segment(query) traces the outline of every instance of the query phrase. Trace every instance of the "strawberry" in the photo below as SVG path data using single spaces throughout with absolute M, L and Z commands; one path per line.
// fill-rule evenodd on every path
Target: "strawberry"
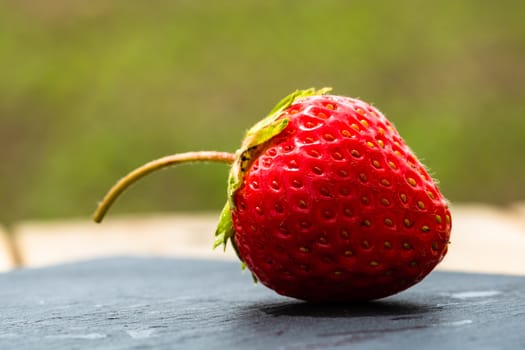
M 342 302 L 377 299 L 397 293 L 422 280 L 443 258 L 447 251 L 451 228 L 451 216 L 445 199 L 424 167 L 383 114 L 371 105 L 356 99 L 328 94 L 329 88 L 316 91 L 312 89 L 297 91 L 284 99 L 262 120 L 249 130 L 239 150 L 234 154 L 215 152 L 201 152 L 173 155 L 147 164 L 121 180 L 109 193 L 98 209 L 94 219 L 100 221 L 110 204 L 130 183 L 156 169 L 186 161 L 203 160 L 233 163 L 229 176 L 228 197 L 218 226 L 216 246 L 231 243 L 243 263 L 261 283 L 283 295 L 310 301 Z

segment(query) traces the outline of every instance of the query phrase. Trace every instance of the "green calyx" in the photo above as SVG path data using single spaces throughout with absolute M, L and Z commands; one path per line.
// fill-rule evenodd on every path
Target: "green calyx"
M 270 112 L 266 117 L 261 120 L 248 130 L 240 148 L 236 153 L 236 158 L 229 173 L 228 186 L 228 199 L 221 213 L 220 218 L 215 234 L 216 238 L 214 248 L 222 245 L 226 250 L 227 242 L 231 241 L 232 245 L 238 254 L 237 249 L 233 240 L 234 231 L 231 212 L 235 207 L 233 199 L 236 192 L 242 185 L 244 176 L 250 165 L 253 159 L 260 151 L 264 144 L 282 132 L 288 124 L 288 118 L 281 117 L 283 112 L 289 107 L 298 99 L 311 96 L 319 95 L 323 95 L 329 92 L 332 88 L 324 88 L 317 90 L 312 88 L 305 90 L 298 90 L 292 93 L 280 101 Z

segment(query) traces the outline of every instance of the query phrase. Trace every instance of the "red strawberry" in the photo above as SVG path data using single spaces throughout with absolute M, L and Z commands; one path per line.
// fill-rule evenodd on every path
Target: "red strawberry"
M 451 218 L 446 201 L 424 167 L 406 145 L 390 122 L 375 108 L 360 100 L 326 94 L 328 89 L 317 91 L 311 89 L 296 92 L 281 101 L 268 116 L 249 130 L 240 150 L 234 155 L 210 152 L 175 155 L 147 164 L 122 180 L 102 203 L 95 217 L 99 222 L 113 200 L 131 182 L 155 169 L 176 163 L 191 160 L 233 161 L 229 182 L 229 198 L 223 210 L 217 232 L 217 245 L 225 244 L 230 240 L 240 258 L 260 282 L 280 294 L 310 301 L 351 301 L 377 299 L 399 292 L 422 280 L 443 258 L 447 251 L 451 227 Z

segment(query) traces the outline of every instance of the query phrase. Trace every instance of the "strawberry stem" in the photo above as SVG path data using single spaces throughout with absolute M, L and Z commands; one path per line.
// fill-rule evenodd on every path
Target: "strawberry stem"
M 125 191 L 129 186 L 150 173 L 172 166 L 183 163 L 190 162 L 204 161 L 217 162 L 231 164 L 235 161 L 236 155 L 232 153 L 212 151 L 200 151 L 198 152 L 190 152 L 171 155 L 160 158 L 147 163 L 137 168 L 129 173 L 117 182 L 107 193 L 103 199 L 99 204 L 93 216 L 95 222 L 100 223 L 111 206 L 121 193 Z

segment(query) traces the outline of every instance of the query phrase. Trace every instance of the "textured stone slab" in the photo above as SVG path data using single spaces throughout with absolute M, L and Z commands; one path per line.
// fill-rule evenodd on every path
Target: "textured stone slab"
M 14 267 L 13 254 L 12 256 L 11 248 L 8 242 L 8 238 L 6 230 L 0 225 L 0 272 L 9 270 Z
M 253 284 L 249 273 L 242 273 L 237 262 L 161 259 L 131 259 L 122 258 L 87 262 L 42 269 L 20 270 L 0 275 L 0 349 L 302 349 L 525 349 L 525 277 L 435 272 L 417 286 L 395 296 L 371 303 L 338 306 L 314 305 L 279 296 L 262 286 Z
M 516 213 L 511 210 L 503 210 L 489 205 L 481 205 L 456 206 L 452 207 L 453 219 L 453 225 L 449 252 L 439 267 L 440 269 L 471 272 L 514 274 L 525 275 L 525 227 L 518 219 Z
M 186 215 L 162 215 L 143 217 L 110 217 L 102 224 L 96 224 L 89 220 L 70 220 L 23 222 L 14 227 L 17 243 L 20 248 L 22 261 L 27 266 L 43 266 L 66 262 L 77 261 L 93 258 L 120 255 L 194 257 L 220 259 L 235 259 L 234 251 L 229 249 L 225 254 L 221 248 L 213 249 L 214 236 L 218 215 L 205 213 Z

